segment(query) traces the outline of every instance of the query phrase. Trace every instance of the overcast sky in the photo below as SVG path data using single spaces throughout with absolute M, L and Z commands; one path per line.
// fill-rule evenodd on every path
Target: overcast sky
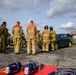
M 73 30 L 76 30 L 76 0 L 0 0 L 0 23 L 1 25 L 2 21 L 6 21 L 7 22 L 7 26 L 9 30 L 10 34 L 12 29 L 12 28 L 18 20 L 19 21 L 21 22 L 21 26 L 22 26 L 26 36 L 26 26 L 28 25 L 29 19 L 33 19 L 35 24 L 36 24 L 38 30 L 42 31 L 45 28 L 42 28 L 46 25 L 50 26 L 48 27 L 53 26 L 54 30 L 58 33 L 64 33 L 69 32 Z

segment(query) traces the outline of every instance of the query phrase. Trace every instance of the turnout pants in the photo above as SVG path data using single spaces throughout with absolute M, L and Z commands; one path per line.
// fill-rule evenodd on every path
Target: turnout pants
M 0 46 L 1 44 L 1 48 L 2 52 L 4 50 L 6 50 L 6 38 L 5 37 L 1 37 L 1 41 Z
M 45 51 L 49 51 L 49 43 L 43 43 L 42 46 L 42 50 Z
M 51 50 L 55 50 L 54 46 L 55 42 L 53 41 L 50 42 L 51 46 Z
M 21 38 L 13 38 L 14 46 L 14 51 L 15 53 L 19 53 L 20 46 Z
M 27 54 L 30 54 L 31 52 L 31 48 L 32 50 L 32 54 L 36 54 L 36 39 L 28 39 L 27 42 Z

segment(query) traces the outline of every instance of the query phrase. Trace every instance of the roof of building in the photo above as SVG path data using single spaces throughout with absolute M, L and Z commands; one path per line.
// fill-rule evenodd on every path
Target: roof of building
M 71 31 L 71 35 L 76 35 L 76 31 Z

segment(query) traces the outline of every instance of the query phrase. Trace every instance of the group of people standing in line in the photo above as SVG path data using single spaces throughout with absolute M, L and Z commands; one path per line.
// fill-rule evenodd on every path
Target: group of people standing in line
M 26 27 L 27 39 L 27 54 L 31 54 L 35 55 L 37 52 L 36 53 L 37 44 L 41 39 L 42 45 L 42 51 L 45 52 L 49 52 L 49 44 L 51 46 L 51 50 L 56 50 L 54 49 L 54 45 L 56 38 L 55 40 L 56 34 L 55 30 L 54 32 L 52 25 L 50 28 L 50 31 L 48 25 L 46 25 L 44 26 L 44 30 L 40 33 L 39 29 L 38 31 L 36 25 L 34 25 L 33 20 L 30 20 L 30 22 L 28 26 Z M 13 25 L 12 32 L 13 36 L 14 50 L 15 55 L 16 54 L 20 54 L 20 46 L 21 40 L 24 34 L 22 27 L 20 24 L 19 20 L 14 27 Z M 0 27 L 0 53 L 2 53 L 7 54 L 6 49 L 7 43 L 6 45 L 6 40 L 8 37 L 9 36 L 10 36 L 8 32 L 8 30 L 6 26 L 6 22 L 3 22 L 1 26 Z

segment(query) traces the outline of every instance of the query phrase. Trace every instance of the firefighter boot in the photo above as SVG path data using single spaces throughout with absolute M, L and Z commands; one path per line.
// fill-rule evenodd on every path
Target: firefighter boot
M 3 49 L 3 54 L 8 54 L 5 49 L 4 51 Z

